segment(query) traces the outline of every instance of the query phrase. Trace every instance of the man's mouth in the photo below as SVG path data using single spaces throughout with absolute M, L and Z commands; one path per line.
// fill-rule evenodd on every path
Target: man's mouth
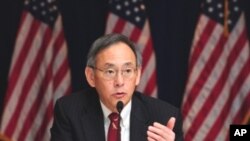
M 119 99 L 123 98 L 126 94 L 127 93 L 122 92 L 118 92 L 112 95 L 114 96 L 114 97 Z

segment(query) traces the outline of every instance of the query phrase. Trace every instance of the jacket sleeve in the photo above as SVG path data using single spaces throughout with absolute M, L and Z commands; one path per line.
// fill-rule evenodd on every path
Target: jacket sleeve
M 66 115 L 64 110 L 63 107 L 62 100 L 61 102 L 59 98 L 56 103 L 55 105 L 54 114 L 54 119 L 52 127 L 50 130 L 51 134 L 51 141 L 73 141 L 72 131 L 69 120 Z
M 182 123 L 183 125 L 182 121 L 182 117 L 180 112 L 178 112 L 178 116 L 177 114 L 175 125 L 174 130 L 176 136 L 175 141 L 184 141 L 183 134 Z

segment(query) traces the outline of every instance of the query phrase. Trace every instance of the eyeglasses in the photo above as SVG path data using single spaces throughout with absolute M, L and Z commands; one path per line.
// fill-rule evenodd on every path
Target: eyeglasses
M 92 66 L 90 67 L 92 68 L 101 72 L 102 72 L 102 75 L 105 80 L 114 80 L 116 76 L 117 76 L 120 71 L 118 69 L 112 68 L 108 68 L 102 69 Z M 124 79 L 130 79 L 136 74 L 137 68 L 133 67 L 128 67 L 121 69 L 121 74 Z

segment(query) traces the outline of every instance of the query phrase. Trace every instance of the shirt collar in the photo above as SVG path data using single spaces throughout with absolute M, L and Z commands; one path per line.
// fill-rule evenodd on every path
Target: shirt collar
M 129 121 L 130 118 L 131 108 L 132 103 L 131 100 L 130 100 L 127 105 L 125 105 L 121 112 L 121 126 L 125 127 L 127 124 L 127 126 L 131 125 L 129 123 L 130 119 Z M 109 117 L 108 119 L 109 113 L 110 115 L 112 111 L 107 108 L 102 102 L 100 99 L 101 106 L 103 111 L 104 117 L 105 122 L 109 121 Z

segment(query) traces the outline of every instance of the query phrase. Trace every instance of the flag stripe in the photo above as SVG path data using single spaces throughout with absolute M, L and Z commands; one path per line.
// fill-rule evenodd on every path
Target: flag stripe
M 14 64 L 16 64 L 16 59 L 14 58 L 19 58 L 16 56 L 20 56 L 20 47 L 21 49 L 25 41 L 22 41 L 25 35 L 26 37 L 29 30 L 23 26 L 21 27 L 20 28 L 20 34 L 23 35 L 23 36 L 19 36 L 17 38 L 16 48 L 14 48 L 13 58 L 12 61 L 10 70 L 8 86 L 7 90 L 7 94 L 5 95 L 4 106 L 4 107 L 8 107 L 8 110 L 3 108 L 4 112 L 2 119 L 1 128 L 2 132 L 6 127 L 9 121 L 10 114 L 11 115 L 12 115 L 15 109 L 13 108 L 17 106 L 17 102 L 19 99 L 19 94 L 21 90 L 21 85 L 16 85 L 16 83 L 24 84 L 23 83 L 24 79 L 27 75 L 27 71 L 26 73 L 21 72 L 21 75 L 18 76 L 18 73 L 13 73 Z M 32 22 L 31 17 L 29 14 L 27 14 L 24 12 L 28 20 L 24 22 L 25 25 L 30 26 Z M 13 93 L 15 93 L 15 97 L 10 94 Z M 17 82 L 17 77 L 21 77 L 18 80 Z M 15 90 L 14 88 L 13 86 L 15 86 Z M 19 60 L 20 62 L 20 57 Z M 25 63 L 24 64 L 25 66 Z M 10 77 L 11 76 L 13 77 Z M 13 89 L 13 92 L 12 91 Z
M 143 58 L 144 65 L 143 63 L 142 67 L 142 71 L 144 72 L 146 67 L 147 66 L 151 56 L 151 54 L 153 51 L 152 47 L 151 49 L 152 43 L 150 39 L 149 38 L 145 45 L 145 49 L 144 49 L 142 54 Z
M 202 32 L 200 39 L 195 45 L 194 49 L 192 53 L 193 55 L 191 56 L 190 63 L 190 72 L 188 73 L 191 73 L 193 69 L 193 68 L 196 63 L 202 52 L 202 51 L 206 48 L 201 46 L 205 46 L 209 39 L 210 39 L 212 32 L 213 34 L 213 30 L 216 26 L 216 23 L 214 21 L 210 20 L 209 20 L 206 25 Z M 200 21 L 204 19 L 202 15 Z
M 221 56 L 219 61 L 218 61 L 217 65 L 214 70 L 216 70 L 220 69 L 222 70 L 221 68 L 226 68 L 223 66 L 221 66 L 225 64 L 226 63 L 222 63 L 226 60 L 222 58 L 226 58 L 228 55 L 227 56 L 228 52 L 235 52 L 230 50 L 232 50 L 231 48 L 227 48 Z M 230 41 L 227 45 L 226 43 L 226 46 L 231 47 L 233 46 L 227 46 L 230 44 L 235 44 L 234 41 L 235 37 L 233 37 L 237 35 L 232 34 L 232 40 L 230 37 L 229 40 Z M 199 105 L 195 105 L 194 103 L 195 107 L 202 107 L 201 103 L 202 105 L 204 102 L 199 100 L 199 97 L 198 99 L 197 97 L 198 100 L 196 102 L 201 104 Z M 204 97 L 204 92 L 208 91 L 205 88 L 203 92 L 202 90 L 200 96 L 203 96 Z M 215 108 L 215 110 L 219 110 L 221 106 L 219 104 L 218 106 L 214 106 Z M 236 30 L 237 30 L 241 31 L 242 30 L 241 26 L 242 27 L 241 25 L 237 26 L 241 28 L 241 29 L 236 28 Z M 225 74 L 221 72 L 216 75 Z M 211 122 L 211 120 L 213 116 L 209 118 L 210 122 Z M 210 87 L 216 87 L 214 86 L 210 84 Z M 225 99 L 225 96 L 228 96 L 226 95 L 222 97 L 224 98 L 222 99 Z M 203 98 L 205 99 L 209 99 L 208 97 Z M 211 76 L 215 76 L 213 73 Z M 208 128 L 207 126 L 209 125 L 206 125 L 206 128 Z M 199 109 L 199 111 L 203 111 L 201 110 Z M 195 122 L 194 120 L 191 122 Z M 193 113 L 188 114 L 190 115 Z M 197 117 L 197 114 L 193 114 L 196 115 Z M 237 46 L 236 44 L 235 47 Z M 209 77 L 212 78 L 214 77 Z M 220 65 L 221 63 L 222 65 Z M 214 82 L 216 82 L 215 80 Z M 209 109 L 208 107 L 207 109 Z M 206 117 L 205 115 L 204 117 Z M 207 117 L 209 117 L 208 115 Z M 215 115 L 214 117 L 216 117 Z
M 203 36 L 201 35 L 205 36 L 203 35 L 204 33 L 203 29 L 204 31 L 205 27 L 209 27 L 208 24 L 209 26 L 208 22 L 209 24 L 209 19 L 208 17 L 204 15 L 200 15 L 198 18 L 199 24 L 198 24 L 194 34 L 196 35 L 200 35 L 199 36 L 195 36 L 193 40 L 192 46 L 193 46 L 193 48 L 190 49 L 191 54 L 198 54 L 199 57 L 199 51 L 198 53 L 194 53 L 194 50 L 196 49 L 197 45 L 196 47 L 197 44 L 199 42 L 200 42 L 199 38 Z M 191 56 L 192 57 L 191 55 L 189 59 L 191 60 Z M 209 29 L 208 32 L 211 32 Z M 191 61 L 189 62 L 194 62 L 192 61 Z M 191 68 L 190 66 L 189 70 Z M 212 27 L 211 29 L 213 29 Z M 196 46 L 195 48 L 194 46 Z
M 247 95 L 247 97 L 245 98 L 243 103 L 240 108 L 237 112 L 237 114 L 235 114 L 233 122 L 235 124 L 248 124 L 246 123 L 242 123 L 243 119 L 243 117 L 246 115 L 243 113 L 247 113 L 249 112 L 250 102 L 249 104 L 250 98 L 250 91 Z M 228 131 L 224 131 L 224 133 L 219 132 L 221 133 L 219 135 L 222 139 L 223 137 L 227 139 L 224 140 L 229 140 L 229 138 L 230 136 Z M 229 121 L 228 123 L 230 123 Z
M 16 83 L 19 78 L 19 77 L 18 73 L 14 73 L 19 71 L 17 70 L 20 70 L 25 61 L 26 55 L 27 57 L 28 51 L 26 50 L 30 50 L 31 46 L 31 44 L 39 27 L 40 23 L 38 21 L 34 20 L 31 25 L 31 29 L 33 30 L 29 30 L 29 32 L 21 51 L 20 50 L 20 54 L 18 54 L 18 59 L 17 59 L 18 61 L 13 65 L 13 69 L 9 79 L 10 79 L 12 83 L 8 89 L 7 88 L 7 93 L 12 93 L 16 84 Z M 7 94 L 6 101 L 6 102 L 9 101 L 10 97 L 8 96 L 11 96 Z
M 215 76 L 213 77 L 209 77 L 209 78 L 203 88 L 200 92 L 199 96 L 197 98 L 194 102 L 192 110 L 191 109 L 187 116 L 188 117 L 192 116 L 190 115 L 194 115 L 196 116 L 203 104 L 208 98 L 209 92 L 210 94 L 210 88 L 211 90 L 215 86 L 217 78 L 218 77 L 222 74 L 222 68 L 224 68 L 225 63 L 225 60 L 231 51 L 233 46 L 230 45 L 236 44 L 235 43 L 237 38 L 235 38 L 235 36 L 239 36 L 233 32 L 229 38 L 229 42 L 225 45 L 226 49 L 225 50 L 222 54 L 220 58 L 217 62 L 217 63 L 210 76 Z M 236 28 L 235 30 L 240 31 L 242 31 L 242 26 L 240 23 Z M 221 95 L 220 96 L 218 99 L 218 101 L 224 100 L 227 95 L 226 93 L 225 96 Z M 214 109 L 219 111 L 221 106 L 216 104 L 214 107 L 217 107 Z M 218 38 L 220 37 L 214 36 L 216 35 L 220 35 L 220 32 L 219 32 L 214 35 L 215 34 L 212 34 L 213 37 Z M 186 129 L 189 129 L 191 125 L 192 124 L 187 125 L 186 123 L 185 125 Z M 209 118 L 210 123 L 211 122 L 212 122 L 213 117 L 217 117 L 215 115 Z M 196 73 L 200 71 L 198 70 L 200 66 L 196 65 Z M 218 29 L 222 29 L 220 25 L 220 28 L 215 28 L 215 31 L 223 31 Z M 190 117 L 189 122 L 192 123 L 194 119 Z M 194 77 L 195 73 L 193 73 L 189 76 Z M 203 128 L 209 128 L 209 125 L 207 125 Z M 203 59 L 199 59 L 199 63 L 201 60 Z M 196 87 L 195 85 L 192 87 Z M 204 56 L 206 55 L 201 55 Z M 222 98 L 221 100 L 219 99 Z M 214 44 L 213 42 L 212 44 Z M 190 83 L 192 83 L 191 81 Z M 203 132 L 205 132 L 204 130 Z
M 150 34 L 148 20 L 146 20 L 145 23 L 145 25 L 141 33 L 142 37 L 141 35 L 138 41 L 137 40 L 140 49 L 142 53 L 143 59 L 142 73 L 141 80 L 148 80 L 146 81 L 141 81 L 139 86 L 137 86 L 137 90 L 138 90 L 145 93 L 147 95 L 149 95 L 153 97 L 157 97 L 157 93 L 156 72 L 155 67 L 156 69 L 156 63 L 154 52 L 152 47 L 153 45 L 151 37 L 150 39 Z M 144 51 L 146 50 L 152 50 L 150 51 Z M 147 90 L 147 89 L 151 89 L 152 90 Z M 147 59 L 144 58 L 149 58 Z M 151 81 L 150 79 L 151 76 Z M 151 87 L 153 88 L 150 88 Z
M 133 29 L 131 34 L 129 35 L 130 34 L 125 34 L 128 35 L 134 42 L 138 42 L 138 41 L 141 35 L 140 29 L 139 29 L 135 27 L 136 28 L 131 27 L 129 28 Z M 126 25 L 130 25 L 132 24 L 128 24 Z
M 231 108 L 233 102 L 236 98 L 235 98 L 239 92 L 240 86 L 242 86 L 245 79 L 246 79 L 250 72 L 247 67 L 248 67 L 248 64 L 247 62 L 244 67 L 241 71 L 239 76 L 238 77 L 235 81 L 231 88 L 229 97 L 226 101 L 226 102 L 223 107 L 219 116 L 216 121 L 215 121 L 213 126 L 210 131 L 207 135 L 206 139 L 210 137 L 211 139 L 211 135 L 216 136 L 219 131 L 220 131 L 222 127 L 224 122 L 229 115 L 228 115 Z M 249 62 L 250 61 L 249 59 L 248 63 Z M 241 105 L 240 102 L 239 104 Z
M 106 25 L 105 34 L 112 33 L 114 28 L 115 27 L 117 22 L 119 18 L 117 15 L 110 13 L 109 12 L 106 20 Z
M 152 95 L 155 89 L 154 83 L 155 85 L 156 83 L 156 78 L 155 80 L 156 74 L 155 70 L 151 75 L 149 79 L 148 80 L 147 86 L 146 87 L 144 91 L 145 91 L 145 94 L 150 96 L 151 93 Z
M 25 79 L 23 88 L 21 92 L 20 99 L 24 99 L 20 101 L 19 101 L 17 105 L 18 108 L 22 109 L 23 106 L 25 101 L 24 100 L 26 97 L 31 86 L 33 81 L 34 81 L 34 76 L 37 74 L 35 74 L 38 70 L 39 69 L 35 66 L 41 62 L 42 55 L 45 53 L 41 53 L 44 51 L 41 47 L 38 52 L 40 53 L 38 55 L 37 53 L 36 59 L 33 60 L 35 60 L 26 79 Z M 16 110 L 13 115 L 10 121 L 8 127 L 10 127 L 6 129 L 6 134 L 7 132 L 9 136 L 11 136 L 14 130 L 13 126 L 10 125 L 15 125 L 17 122 L 17 120 L 20 114 L 20 110 Z M 29 52 L 25 49 L 27 46 L 31 47 L 31 40 L 29 39 L 33 39 L 34 41 L 36 40 L 30 37 L 35 37 L 35 36 L 32 32 L 27 38 L 27 42 L 28 42 L 24 47 L 23 51 Z M 22 52 L 20 56 L 22 56 L 22 58 L 26 58 L 27 54 L 28 53 Z M 24 62 L 24 60 L 20 59 L 21 62 Z M 18 70 L 14 70 L 13 72 L 15 73 L 15 71 L 18 72 Z M 24 65 L 22 64 L 21 64 L 19 65 Z M 17 65 L 18 66 L 19 62 Z M 32 28 L 34 28 L 33 26 Z M 23 53 L 23 57 L 22 55 Z
M 117 23 L 114 28 L 113 31 L 113 32 L 118 33 L 122 33 L 122 32 L 124 28 L 126 23 L 125 22 L 123 19 L 119 19 L 118 18 Z
M 121 32 L 120 33 L 124 34 L 122 35 L 127 35 L 129 38 L 133 32 L 134 32 L 135 28 L 135 26 L 129 22 L 123 21 L 125 23 L 123 28 Z M 134 39 L 130 38 L 132 40 L 136 42 L 136 39 Z M 124 19 L 119 19 L 122 20 Z
M 249 115 L 247 119 L 245 119 L 245 114 L 242 113 L 250 113 L 249 106 L 250 108 L 250 103 L 247 101 L 250 101 L 250 91 L 247 95 L 247 97 L 245 98 L 243 103 L 239 110 L 238 110 L 236 115 L 233 120 L 233 123 L 238 124 L 249 124 L 246 120 L 249 118 Z M 242 123 L 242 121 L 245 121 L 246 121 L 246 122 Z
M 243 93 L 245 94 L 243 95 L 237 96 L 233 103 L 232 102 L 233 107 L 231 107 L 230 112 L 230 116 L 229 114 L 227 118 L 224 122 L 224 125 L 218 136 L 218 139 L 224 140 L 225 139 L 225 135 L 228 135 L 229 125 L 232 124 L 242 124 L 243 118 L 244 117 L 247 110 L 241 110 L 244 109 L 248 109 L 249 111 L 249 106 L 246 105 L 249 105 L 249 101 L 248 103 L 245 102 L 250 100 L 249 98 L 250 94 L 249 96 L 250 93 L 245 93 L 243 92 L 248 91 L 242 87 L 240 91 L 239 92 L 239 93 Z M 245 86 L 246 86 L 250 85 L 250 79 L 249 75 L 246 81 Z M 235 118 L 241 119 L 241 121 L 237 122 L 235 122 Z M 240 112 L 242 114 L 237 114 Z M 249 87 L 248 89 L 249 92 Z
M 227 115 L 226 114 L 219 111 L 224 111 L 223 107 L 225 107 L 226 99 L 228 99 L 231 90 L 228 88 L 232 86 L 229 86 L 228 85 L 224 87 L 223 92 L 219 95 L 219 99 L 218 97 L 217 100 L 210 112 L 209 115 L 206 116 L 206 119 L 202 125 L 204 125 L 198 130 L 206 130 L 206 132 L 203 132 L 203 136 L 207 135 L 209 131 L 209 130 L 213 130 L 213 127 L 211 126 L 216 126 L 216 128 L 219 128 L 219 125 L 215 123 L 217 119 L 218 120 L 221 122 L 224 122 L 223 117 Z M 232 70 L 232 72 L 236 72 L 233 70 L 237 69 L 242 68 L 242 67 L 235 65 L 237 64 L 236 62 Z M 237 78 L 230 77 L 227 81 L 232 82 Z M 208 125 L 205 125 L 210 123 L 214 123 L 214 124 L 207 126 Z M 228 127 L 228 126 L 224 126 L 226 129 L 227 131 Z M 216 134 L 214 134 L 213 137 L 214 139 L 216 136 Z M 232 104 L 235 105 L 242 105 L 240 104 Z M 242 50 L 243 53 L 246 50 Z M 221 131 L 225 131 L 223 128 Z M 220 115 L 223 113 L 225 115 Z M 231 114 L 233 113 L 231 110 Z M 236 73 L 239 74 L 239 73 L 240 72 Z M 209 137 L 208 135 L 207 137 Z M 221 102 L 222 101 L 224 102 Z
M 42 78 L 44 79 L 41 82 L 41 86 L 38 87 L 40 87 L 37 93 L 36 99 L 34 101 L 32 105 L 32 107 L 29 112 L 28 115 L 37 115 L 38 112 L 40 108 L 38 108 L 42 105 L 42 101 L 44 98 L 45 97 L 49 95 L 45 95 L 43 94 L 47 92 L 46 91 L 51 84 L 50 83 L 52 79 L 53 74 L 52 69 L 52 63 L 54 59 L 55 58 L 50 57 L 51 55 L 49 56 L 45 56 L 43 60 L 43 61 L 40 62 L 47 62 L 45 60 L 49 58 L 51 58 L 52 59 L 47 61 L 50 62 L 46 68 L 44 76 Z M 31 125 L 34 121 L 35 116 L 27 116 L 23 126 L 26 126 L 26 130 L 22 130 L 22 132 L 18 135 L 21 135 L 21 138 L 17 139 L 23 141 L 26 136 L 31 126 Z M 39 77 L 38 72 L 36 75 L 36 78 Z M 41 52 L 41 53 L 45 55 L 49 53 L 45 53 Z M 47 45 L 45 47 L 41 46 L 41 48 L 45 48 Z M 52 50 L 48 50 L 50 49 L 46 50 L 52 52 Z M 39 67 L 42 67 L 42 63 L 41 66 Z M 46 37 L 43 38 L 46 39 Z M 42 70 L 42 68 L 39 69 Z M 41 115 L 43 115 L 42 113 Z
M 196 67 L 194 71 L 193 70 L 191 66 L 189 70 L 189 76 L 193 76 L 191 77 L 189 77 L 188 80 L 189 83 L 187 85 L 186 91 L 190 91 L 193 86 L 195 86 L 195 83 L 199 77 L 206 64 L 207 61 L 208 63 L 208 60 L 212 51 L 213 51 L 215 46 L 218 42 L 220 34 L 222 31 L 221 27 L 217 25 L 213 28 L 213 31 L 210 38 L 209 39 L 208 38 L 206 42 L 213 44 L 213 45 L 202 43 L 203 44 L 206 46 L 202 47 L 197 46 L 202 44 L 197 41 L 198 44 L 194 44 L 194 49 L 192 50 L 197 50 L 195 49 L 198 48 L 202 48 L 202 52 L 196 52 L 194 51 L 194 54 L 201 54 L 196 56 L 203 56 L 196 59 L 198 60 L 194 62 L 197 62 L 195 63 L 194 63 Z M 201 38 L 196 37 L 198 38 L 195 40 L 201 39 L 199 40 L 204 40 L 204 39 L 203 35 L 200 35 L 197 30 L 196 34 L 197 33 Z M 203 20 L 209 19 L 207 17 L 203 16 L 200 17 L 204 17 L 200 19 Z M 185 104 L 186 102 L 186 98 L 185 96 L 183 100 Z M 203 29 L 205 30 L 208 28 L 206 27 Z M 208 32 L 205 32 L 202 34 L 206 34 Z M 189 62 L 192 63 L 192 61 Z M 203 21 L 202 24 L 204 23 Z M 199 50 L 201 49 L 197 49 Z M 186 112 L 185 110 L 184 112 Z M 215 38 L 212 38 L 213 37 Z
M 200 85 L 199 86 L 201 87 L 193 87 L 189 92 L 193 94 L 188 97 L 187 101 L 189 101 L 189 103 L 185 103 L 184 107 L 186 107 L 184 113 L 185 111 L 184 115 L 187 115 L 187 114 L 192 106 L 190 103 L 193 103 L 199 94 L 199 93 L 207 80 L 212 71 L 214 66 L 216 65 L 216 61 L 220 56 L 223 50 L 223 48 L 222 48 L 226 42 L 226 40 L 224 36 L 222 35 L 219 40 L 215 48 L 210 55 L 208 62 L 206 62 L 205 66 L 202 71 L 199 75 L 198 79 L 195 83 L 194 86 Z M 183 117 L 186 118 L 185 116 Z
M 43 47 L 42 46 L 38 52 L 40 52 L 39 53 L 34 60 L 35 60 L 32 66 L 31 67 L 29 74 L 27 77 L 26 81 L 24 83 L 24 88 L 21 94 L 21 99 L 28 99 L 30 103 L 34 103 L 35 102 L 37 98 L 41 99 L 41 94 L 43 94 L 44 93 L 43 88 L 44 90 L 43 83 L 44 85 L 43 80 L 37 80 L 41 77 L 45 79 L 46 79 L 46 73 L 45 76 L 38 75 L 39 73 L 39 66 L 36 65 L 41 64 L 39 63 L 43 62 L 42 58 L 47 58 L 43 56 L 45 55 Z M 21 109 L 20 111 L 26 110 L 29 111 L 29 108 L 34 108 L 36 107 L 32 104 L 30 104 L 34 106 L 30 107 L 29 106 L 29 105 L 23 101 L 22 102 L 18 102 L 21 103 L 17 107 Z M 28 118 L 30 117 L 26 115 L 31 115 L 35 113 L 36 112 L 26 112 L 28 113 L 22 116 L 27 119 L 25 120 L 29 122 L 33 122 L 31 121 L 33 120 Z M 19 128 L 23 128 L 25 125 L 24 123 L 25 119 L 21 123 L 21 120 L 17 121 L 18 120 L 16 117 L 15 124 L 18 123 L 19 123 Z M 34 84 L 35 82 L 39 82 L 43 85 L 38 85 Z M 33 86 L 34 88 L 38 88 L 34 91 L 32 91 Z M 41 70 L 43 66 L 40 66 L 40 70 Z M 36 94 L 36 97 L 34 97 L 34 94 Z M 15 118 L 15 115 L 12 117 Z M 24 129 L 21 130 L 24 131 Z M 15 110 L 18 111 L 20 110 Z M 33 110 L 36 111 L 38 110 Z M 25 129 L 27 129 L 26 127 Z M 40 91 L 42 92 L 39 92 Z M 19 115 L 18 116 L 19 118 Z M 20 125 L 21 124 L 23 125 Z
M 66 67 L 68 63 L 66 59 L 65 59 L 62 64 L 60 68 L 57 72 L 55 76 L 55 80 L 56 79 L 61 81 L 55 81 L 54 86 L 55 90 L 54 94 L 55 92 L 54 96 L 56 97 L 60 97 L 63 95 L 60 93 L 62 90 L 68 92 L 66 93 L 67 95 L 69 91 L 70 93 L 70 87 L 66 85 L 65 87 L 65 81 L 67 81 L 70 76 L 70 72 L 69 71 L 65 71 L 67 67 Z
M 44 136 L 45 136 L 46 130 L 47 128 L 46 127 L 48 124 L 51 119 L 52 121 L 53 113 L 52 115 L 53 111 L 53 101 L 52 99 L 49 103 L 48 108 L 47 106 L 46 111 L 44 117 L 42 118 L 43 120 L 41 126 L 39 127 L 37 133 L 36 131 L 35 140 L 37 141 L 41 141 Z
M 182 105 L 184 137 L 186 141 L 197 140 L 217 140 L 224 141 L 229 139 L 229 124 L 235 124 L 235 119 L 239 119 L 238 123 L 242 123 L 245 116 L 250 107 L 245 105 L 250 103 L 249 99 L 250 91 L 250 54 L 248 37 L 246 35 L 246 30 L 244 16 L 238 1 L 229 1 L 230 5 L 228 8 L 230 14 L 227 21 L 229 33 L 228 35 L 224 34 L 225 32 L 223 23 L 225 20 L 222 13 L 224 8 L 219 8 L 220 2 L 216 0 L 212 1 L 202 1 L 201 12 L 202 12 L 197 25 L 190 54 L 189 70 L 187 83 Z M 214 24 L 213 28 L 209 29 L 207 22 L 213 22 Z M 205 31 L 207 28 L 209 32 Z M 236 11 L 235 8 L 239 8 Z
M 35 140 L 49 140 L 50 136 L 48 130 L 51 126 L 53 118 L 53 107 L 56 99 L 64 95 L 68 94 L 71 89 L 70 82 L 70 71 L 67 59 L 67 46 L 64 37 L 61 20 L 61 15 L 57 16 L 57 8 L 54 1 L 49 4 L 55 7 L 56 11 L 49 11 L 48 4 L 45 4 L 44 10 L 48 10 L 48 14 L 42 16 L 48 16 L 46 17 L 41 17 L 37 18 L 35 13 L 37 10 L 33 11 L 29 7 L 39 6 L 37 5 L 37 1 L 26 1 L 24 7 L 18 31 L 9 74 L 9 81 L 6 96 L 4 100 L 4 112 L 1 121 L 1 127 L 0 129 L 2 133 L 10 138 L 14 141 Z M 49 12 L 54 13 L 52 17 Z M 49 3 L 47 0 L 43 2 Z M 55 20 L 54 24 L 51 20 Z M 47 18 L 51 21 L 46 21 Z
M 52 76 L 51 71 L 51 64 L 50 64 L 47 69 L 48 69 L 44 77 L 43 77 L 44 79 L 42 81 L 42 85 L 40 87 L 39 93 L 37 95 L 35 100 L 32 105 L 31 109 L 29 111 L 28 115 L 37 115 L 38 111 L 40 107 L 41 105 L 42 107 L 42 101 L 45 95 L 43 95 L 48 87 L 49 83 L 47 82 L 50 82 L 52 77 L 50 76 Z M 23 129 L 24 128 L 19 135 L 18 140 L 21 141 L 25 140 L 25 136 L 26 137 L 28 133 L 31 128 L 29 127 L 31 127 L 33 122 L 34 122 L 35 117 L 33 116 L 26 116 L 26 119 L 23 125 Z
M 155 69 L 155 63 L 152 62 L 155 62 L 154 57 L 155 56 L 151 55 L 149 60 L 148 62 L 144 62 L 145 66 L 143 70 L 148 70 L 146 71 L 142 71 L 142 74 L 141 79 L 144 80 L 149 80 L 150 78 L 153 74 L 155 70 L 154 67 Z M 153 96 L 153 94 L 147 91 L 146 90 L 148 86 L 149 85 L 151 84 L 148 84 L 152 82 L 146 81 L 142 81 L 140 82 L 141 84 L 137 86 L 137 90 L 142 91 L 147 95 Z M 152 84 L 154 87 L 155 90 L 156 88 L 156 86 Z M 156 81 L 155 79 L 157 78 L 155 78 L 151 80 Z M 153 81 L 152 83 L 154 83 Z
M 59 86 L 60 82 L 62 82 L 63 78 L 64 77 L 61 77 L 66 75 L 68 71 L 67 71 L 65 66 L 66 66 L 68 62 L 67 62 L 66 58 L 63 62 L 63 63 L 60 67 L 55 76 L 56 81 L 54 81 L 54 86 L 56 90 Z
M 45 28 L 41 27 L 41 31 L 46 31 L 45 34 L 43 33 L 38 33 L 37 41 L 34 41 L 33 44 L 34 44 L 32 50 L 36 44 L 37 46 L 38 44 L 39 49 L 34 49 L 35 53 L 38 53 L 39 51 L 39 54 L 35 56 L 37 58 L 29 58 L 28 56 L 27 60 L 33 60 L 33 65 L 28 64 L 27 67 L 23 67 L 23 70 L 25 70 L 30 67 L 29 74 L 33 74 L 33 77 L 29 76 L 27 76 L 27 78 L 31 77 L 30 82 L 29 82 L 31 86 L 29 87 L 25 87 L 26 92 L 24 93 L 23 92 L 23 96 L 25 94 L 28 95 L 24 98 L 30 102 L 26 102 L 23 108 L 19 108 L 23 111 L 20 113 L 24 113 L 21 116 L 21 117 L 18 122 L 14 137 L 16 137 L 19 133 L 20 135 L 20 131 L 23 127 L 23 124 L 26 117 L 29 112 L 28 112 L 30 109 L 32 104 L 28 104 L 34 102 L 36 97 L 39 92 L 39 87 L 41 86 L 42 80 L 42 79 L 45 75 L 45 70 L 48 65 L 46 62 L 48 62 L 49 64 L 52 54 L 48 52 L 52 52 L 52 49 L 50 44 L 53 42 L 53 39 L 50 40 L 45 38 L 51 37 L 50 36 L 51 32 L 50 29 L 47 28 L 46 25 L 42 24 L 44 27 Z M 44 35 L 43 40 L 41 41 L 39 41 L 41 35 Z M 49 41 L 49 43 L 45 43 L 44 41 Z M 29 54 L 33 54 L 33 51 L 29 51 L 32 53 Z M 46 54 L 49 54 L 49 56 L 47 55 Z M 27 91 L 28 94 L 26 94 Z M 44 62 L 46 63 L 41 63 Z M 47 46 L 48 44 L 48 48 Z
M 55 97 L 56 100 L 58 96 L 60 98 L 63 94 L 60 92 L 65 91 L 64 95 L 69 93 L 70 91 L 70 86 L 66 84 L 69 79 L 70 73 L 68 68 L 67 70 L 68 63 L 66 58 L 61 56 L 67 56 L 66 49 L 66 45 L 63 39 L 63 32 L 60 30 L 60 25 L 56 25 L 57 28 L 59 28 L 59 29 L 55 29 L 57 35 L 54 37 L 57 37 L 55 41 L 54 52 L 53 57 L 54 55 L 53 61 L 51 61 L 55 63 L 53 65 L 54 75 L 55 73 L 54 80 L 51 84 L 50 86 L 53 86 L 55 90 L 53 95 L 53 93 L 52 93 L 46 97 L 45 98 L 43 103 L 48 103 L 45 105 L 51 105 L 50 101 L 54 102 L 55 101 L 51 98 Z M 34 125 L 30 128 L 36 130 L 36 131 L 33 136 L 34 136 L 35 140 L 41 140 L 45 138 L 44 140 L 49 139 L 49 134 L 48 132 L 51 126 L 52 114 L 52 108 L 54 107 L 48 106 L 47 109 L 44 105 L 42 108 L 41 106 L 39 111 L 41 111 L 36 115 L 42 115 L 42 118 L 41 116 L 37 116 L 35 120 L 36 121 L 40 121 L 40 125 L 32 124 Z M 56 86 L 55 83 L 59 83 Z M 60 15 L 58 18 L 61 19 Z M 50 92 L 45 92 L 48 93 Z
M 10 68 L 11 69 L 9 74 L 13 74 L 12 73 L 14 67 L 12 66 L 17 63 L 16 62 L 16 61 L 20 53 L 20 49 L 21 50 L 23 45 L 25 41 L 25 38 L 29 32 L 26 31 L 29 31 L 29 27 L 31 27 L 32 21 L 32 16 L 28 13 L 25 11 L 23 13 L 22 11 L 20 25 L 17 32 L 17 35 L 21 35 L 23 36 L 18 36 L 16 40 L 17 40 L 15 46 L 17 46 L 13 49 L 15 50 L 13 53 L 12 61 L 11 65 L 12 65 Z
M 198 132 L 197 131 L 202 124 L 202 121 L 203 123 L 205 116 L 206 118 L 209 113 L 209 112 L 214 104 L 216 100 L 217 99 L 213 99 L 220 94 L 225 83 L 229 75 L 229 70 L 231 70 L 232 64 L 234 64 L 235 61 L 237 56 L 238 56 L 240 52 L 243 47 L 242 44 L 240 47 L 239 45 L 241 44 L 236 43 L 228 58 L 229 58 L 225 67 L 222 73 L 219 77 L 214 88 L 212 89 L 210 94 L 207 98 L 212 100 L 210 101 L 206 100 L 202 107 L 200 111 L 202 111 L 206 110 L 208 112 L 202 113 L 204 112 L 200 112 L 200 113 L 196 115 L 195 120 L 192 122 L 196 123 L 194 125 L 196 130 L 192 131 L 194 132 Z M 239 42 L 241 42 L 242 39 L 244 40 L 244 38 L 240 38 Z M 223 33 L 222 36 L 224 36 Z

